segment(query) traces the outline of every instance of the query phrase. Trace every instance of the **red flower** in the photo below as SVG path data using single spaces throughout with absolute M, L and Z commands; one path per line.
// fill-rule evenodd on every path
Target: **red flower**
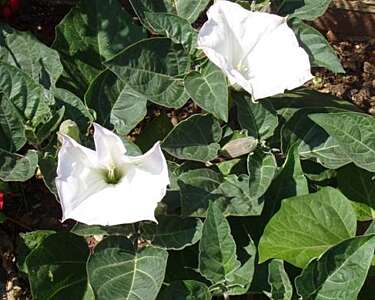
M 5 196 L 4 198 L 4 193 L 2 192 L 0 192 L 0 210 L 3 210 L 4 204 L 4 200 Z

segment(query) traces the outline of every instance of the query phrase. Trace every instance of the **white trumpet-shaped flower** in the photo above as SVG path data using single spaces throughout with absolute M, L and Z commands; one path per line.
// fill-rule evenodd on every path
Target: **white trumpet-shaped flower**
M 118 136 L 97 124 L 94 124 L 94 138 L 96 151 L 84 147 L 68 136 L 60 135 L 62 146 L 58 155 L 58 162 L 56 184 L 63 213 L 62 220 L 71 219 L 87 224 L 112 225 L 148 220 L 156 221 L 154 211 L 159 201 L 164 197 L 169 180 L 167 164 L 158 142 L 146 154 L 139 156 L 127 156 L 124 145 Z
M 244 9 L 238 4 L 223 0 L 215 2 L 209 9 L 207 13 L 208 20 L 204 24 L 199 33 L 197 44 L 204 52 L 211 61 L 224 71 L 232 85 L 238 85 L 251 94 L 254 100 L 274 95 L 300 86 L 312 77 L 310 70 L 310 63 L 307 53 L 300 47 L 293 30 L 287 26 L 287 19 L 273 14 L 261 12 L 254 12 Z

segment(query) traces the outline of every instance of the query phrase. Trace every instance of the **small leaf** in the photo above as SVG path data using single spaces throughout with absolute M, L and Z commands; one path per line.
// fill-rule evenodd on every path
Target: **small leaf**
M 269 275 L 268 276 L 268 281 L 271 287 L 271 291 L 269 297 L 270 299 L 275 300 L 291 300 L 293 292 L 293 287 L 289 279 L 288 274 L 285 272 L 283 260 L 273 259 L 268 266 Z
M 228 118 L 228 89 L 225 75 L 222 72 L 218 67 L 213 64 L 208 62 L 204 68 L 199 72 L 195 71 L 191 72 L 185 77 L 184 82 L 185 87 L 191 98 L 201 107 L 206 111 L 213 114 L 216 117 L 226 122 Z
M 371 172 L 375 172 L 375 119 L 371 116 L 364 114 L 352 112 L 339 112 L 341 113 L 318 114 L 314 114 L 309 116 L 312 120 L 325 130 L 329 135 L 333 136 L 340 146 L 343 152 L 359 167 L 367 170 Z
M 238 121 L 241 127 L 248 130 L 249 135 L 264 140 L 272 136 L 274 131 L 278 124 L 278 118 L 276 112 L 273 108 L 272 104 L 267 100 L 263 100 L 259 102 L 255 103 L 251 100 L 250 96 L 242 94 L 236 93 L 234 97 L 236 102 L 237 108 Z
M 314 260 L 305 268 L 300 276 L 296 278 L 296 285 L 298 294 L 304 299 L 357 299 L 358 294 L 364 282 L 372 260 L 375 246 L 375 235 L 360 236 L 345 240 L 339 244 L 332 247 L 319 258 Z
M 97 300 L 120 299 L 126 298 L 131 299 L 136 299 L 151 300 L 155 299 L 163 282 L 168 255 L 167 251 L 149 246 L 145 248 L 135 251 L 131 242 L 126 237 L 116 236 L 111 236 L 106 238 L 96 246 L 95 251 L 90 257 L 87 263 L 87 269 L 89 281 Z
M 260 151 L 256 151 L 248 156 L 247 162 L 247 166 L 249 175 L 249 193 L 251 197 L 257 199 L 261 197 L 267 190 L 271 184 L 277 169 L 276 161 L 272 153 L 265 153 Z
M 19 154 L 10 153 L 4 150 L 0 149 L 0 180 L 7 181 L 18 181 L 23 182 L 29 179 L 34 176 L 37 167 L 38 161 L 38 155 L 36 151 L 32 150 L 28 150 L 25 156 L 17 155 Z
M 180 107 L 185 104 L 189 97 L 186 93 L 183 84 L 182 76 L 189 71 L 191 62 L 189 56 L 181 45 L 175 44 L 168 38 L 149 38 L 141 41 L 130 46 L 108 61 L 106 63 L 110 70 L 114 72 L 122 81 L 154 103 L 167 107 L 176 108 Z
M 172 216 L 158 216 L 158 224 L 152 223 L 143 223 L 141 227 L 141 235 L 143 239 L 150 240 L 152 245 L 158 247 L 166 249 L 179 250 L 183 249 L 186 247 L 194 244 L 200 240 L 202 233 L 202 226 L 203 224 L 199 218 L 183 218 Z
M 298 267 L 304 268 L 311 259 L 317 257 L 332 246 L 346 239 L 354 236 L 356 231 L 356 216 L 349 201 L 337 190 L 326 187 L 316 193 L 294 197 L 283 200 L 280 209 L 272 218 L 267 225 L 259 243 L 259 263 L 263 262 L 271 258 L 277 258 L 282 259 Z
M 230 231 L 230 228 L 228 223 L 218 206 L 213 202 L 211 202 L 207 213 L 207 217 L 204 223 L 203 228 L 202 237 L 199 244 L 199 272 L 213 283 L 232 283 L 234 274 L 240 266 L 240 262 L 237 260 L 236 249 L 236 245 Z
M 315 66 L 324 67 L 331 71 L 335 73 L 346 73 L 342 66 L 339 59 L 336 54 L 333 48 L 329 44 L 322 34 L 311 26 L 304 23 L 296 18 L 291 20 L 290 19 L 290 24 L 302 46 L 308 54 L 310 58 L 311 63 Z
M 157 299 L 160 300 L 170 300 L 174 299 L 185 300 L 211 300 L 211 295 L 209 290 L 207 286 L 203 283 L 198 281 L 190 280 L 185 280 L 181 281 L 173 281 L 167 288 L 163 289 Z
M 28 255 L 26 262 L 33 298 L 34 299 L 82 299 L 87 287 L 86 262 L 89 253 L 86 241 L 82 238 L 69 233 L 62 232 L 50 235 L 43 239 L 39 246 Z
M 168 135 L 162 143 L 162 148 L 172 155 L 178 158 L 183 159 L 199 161 L 203 162 L 212 160 L 216 158 L 220 147 L 218 143 L 221 140 L 222 132 L 219 122 L 210 115 L 195 114 L 185 120 L 180 122 Z
M 48 153 L 43 153 L 45 154 L 39 154 L 38 162 L 39 168 L 43 177 L 43 180 L 45 184 L 51 193 L 53 193 L 57 198 L 57 191 L 55 183 L 55 179 L 57 175 L 56 171 L 57 169 L 57 158 Z

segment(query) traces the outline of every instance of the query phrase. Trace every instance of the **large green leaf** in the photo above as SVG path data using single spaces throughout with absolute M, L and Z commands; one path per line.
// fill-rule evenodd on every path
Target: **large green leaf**
M 182 44 L 187 51 L 191 52 L 195 47 L 196 42 L 197 38 L 197 33 L 193 28 L 188 21 L 175 15 L 167 13 L 158 13 L 144 12 L 148 23 L 152 26 L 154 31 L 159 34 L 167 37 L 171 39 L 174 43 Z
M 358 294 L 364 282 L 372 260 L 375 246 L 375 235 L 370 235 L 355 237 L 344 241 L 339 244 L 332 247 L 318 259 L 314 260 L 305 268 L 300 276 L 296 278 L 296 283 L 297 291 L 302 298 L 308 300 L 317 299 L 321 300 L 326 299 L 333 299 L 348 300 L 357 299 Z
M 17 112 L 19 117 L 22 118 L 23 123 L 26 123 L 30 126 L 35 127 L 46 120 L 51 117 L 50 110 L 48 106 L 48 100 L 45 96 L 42 86 L 35 82 L 28 74 L 14 66 L 1 62 L 0 63 L 0 92 L 3 92 L 5 97 L 7 97 Z
M 211 201 L 209 207 L 207 214 L 207 217 L 204 223 L 203 228 L 202 237 L 199 244 L 199 272 L 213 283 L 233 283 L 233 275 L 240 266 L 240 263 L 237 259 L 235 242 L 231 234 L 229 225 L 218 205 Z
M 276 112 L 273 108 L 272 104 L 267 100 L 263 100 L 259 102 L 254 103 L 249 95 L 247 95 L 236 93 L 235 98 L 237 109 L 238 121 L 241 127 L 248 130 L 249 135 L 261 139 L 266 139 L 272 136 L 274 131 L 278 124 L 278 118 Z
M 329 6 L 332 0 L 285 0 L 281 1 L 281 5 L 278 6 L 278 14 L 285 15 L 289 15 L 289 17 L 297 17 L 301 19 L 312 21 L 321 16 L 322 16 Z
M 140 27 L 134 24 L 131 17 L 121 6 L 120 2 L 116 0 L 100 1 L 102 0 L 80 0 L 78 4 L 67 14 L 63 20 L 56 28 L 56 37 L 53 46 L 60 54 L 64 66 L 63 85 L 78 95 L 83 95 L 91 81 L 105 68 L 101 63 L 110 58 L 128 46 L 145 37 L 145 34 Z
M 0 60 L 21 69 L 31 77 L 36 82 L 40 84 L 47 89 L 54 87 L 63 70 L 58 53 L 54 50 L 37 40 L 35 36 L 28 32 L 19 32 L 7 26 L 0 24 Z
M 182 46 L 178 44 L 174 44 L 170 38 L 151 38 L 145 39 L 128 47 L 110 60 L 105 63 L 118 77 L 136 91 L 142 94 L 151 101 L 163 106 L 177 108 L 182 106 L 188 100 L 188 96 L 184 89 L 182 76 L 190 70 L 190 58 Z
M 89 253 L 86 241 L 82 238 L 72 234 L 62 232 L 47 236 L 41 242 L 39 246 L 28 255 L 26 262 L 33 298 L 37 300 L 52 299 L 82 299 L 87 287 L 86 262 Z
M 289 148 L 292 144 L 297 143 L 299 154 L 304 158 L 310 158 L 315 160 L 322 165 L 328 168 L 335 169 L 351 162 L 351 159 L 342 151 L 340 146 L 334 138 L 326 133 L 323 129 L 309 119 L 309 114 L 316 112 L 339 111 L 335 108 L 304 108 L 306 109 L 301 109 L 294 113 L 292 117 L 284 124 L 281 131 L 282 137 L 282 147 L 284 151 Z
M 271 184 L 277 169 L 277 166 L 275 158 L 272 153 L 266 153 L 259 151 L 255 151 L 254 153 L 249 155 L 247 159 L 247 167 L 249 175 L 249 193 L 251 197 L 257 199 L 261 197 L 267 190 Z
M 136 251 L 133 246 L 130 240 L 125 237 L 115 236 L 111 236 L 106 238 L 96 246 L 95 251 L 90 257 L 87 264 L 87 269 L 89 282 L 93 289 L 96 300 L 121 299 L 136 299 L 151 300 L 155 299 L 163 282 L 168 255 L 167 251 L 149 246 Z
M 220 123 L 210 115 L 195 114 L 185 120 L 180 122 L 168 135 L 162 143 L 162 148 L 172 155 L 178 158 L 183 159 L 199 161 L 209 161 L 215 159 L 221 146 L 217 143 L 220 141 L 222 134 Z
M 12 152 L 18 151 L 26 142 L 24 126 L 22 119 L 18 114 L 17 110 L 9 100 L 4 94 L 0 93 L 0 147 L 5 150 Z
M 185 77 L 184 82 L 186 90 L 194 101 L 207 112 L 211 113 L 216 117 L 225 121 L 226 122 L 228 118 L 228 89 L 225 76 L 222 72 L 220 68 L 209 62 L 208 62 L 200 72 L 196 71 L 192 71 Z
M 312 120 L 325 130 L 329 135 L 333 136 L 340 146 L 343 152 L 359 167 L 367 170 L 371 172 L 375 172 L 375 119 L 371 116 L 364 114 L 352 112 L 341 112 L 343 113 L 315 114 L 309 116 Z
M 203 283 L 198 281 L 190 280 L 184 280 L 182 281 L 175 281 L 170 284 L 167 288 L 163 289 L 157 299 L 160 300 L 170 300 L 174 299 L 185 300 L 211 300 L 211 295 L 209 290 L 207 286 Z
M 143 120 L 147 113 L 147 98 L 141 94 L 135 91 L 128 86 L 126 86 L 121 92 L 115 102 L 112 108 L 110 117 L 110 121 L 114 126 L 115 130 L 120 134 L 125 135 L 129 133 L 139 122 Z
M 268 268 L 269 273 L 268 278 L 268 282 L 271 287 L 271 291 L 268 295 L 270 299 L 275 300 L 292 300 L 293 289 L 292 285 L 289 279 L 288 275 L 285 271 L 284 266 L 284 262 L 278 259 L 274 259 L 269 263 Z
M 8 152 L 0 148 L 0 180 L 7 181 L 18 181 L 22 182 L 27 180 L 34 176 L 37 167 L 38 161 L 38 155 L 36 151 L 32 150 L 28 150 L 25 156 L 20 155 L 13 153 Z
M 361 204 L 366 204 L 361 208 L 366 210 L 367 219 L 375 219 L 375 174 L 359 168 L 351 164 L 339 169 L 337 175 L 338 187 L 345 196 L 350 200 Z
M 332 246 L 346 239 L 354 236 L 356 231 L 356 216 L 349 201 L 337 190 L 326 187 L 316 193 L 289 198 L 282 201 L 280 210 L 274 215 L 267 225 L 259 243 L 259 262 L 263 262 L 271 258 L 277 258 L 285 260 L 294 265 L 302 268 L 306 266 L 311 259 L 317 257 Z
M 150 240 L 152 245 L 158 247 L 166 249 L 179 250 L 198 242 L 202 234 L 202 226 L 203 224 L 199 218 L 183 218 L 172 216 L 158 216 L 158 224 L 152 223 L 144 223 L 141 227 L 141 236 L 146 240 Z
M 339 59 L 336 54 L 333 48 L 329 44 L 322 34 L 311 26 L 295 18 L 290 21 L 290 24 L 302 46 L 308 54 L 310 58 L 312 65 L 326 68 L 330 70 L 335 73 L 346 73 L 342 66 Z
M 179 16 L 187 20 L 192 23 L 196 20 L 209 3 L 209 0 L 193 0 L 189 1 L 183 0 L 164 0 L 160 1 L 146 0 L 129 0 L 139 18 L 145 22 L 146 22 L 146 26 L 150 27 L 153 29 L 151 24 L 147 23 L 147 20 L 144 20 L 146 12 L 166 12 L 174 14 Z

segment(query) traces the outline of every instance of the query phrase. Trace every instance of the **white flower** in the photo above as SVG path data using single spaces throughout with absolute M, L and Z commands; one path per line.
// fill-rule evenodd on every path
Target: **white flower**
M 156 221 L 154 211 L 158 203 L 164 196 L 166 192 L 166 187 L 169 183 L 168 170 L 166 162 L 158 141 L 146 154 L 139 156 L 127 156 L 125 147 L 118 136 L 97 124 L 94 124 L 94 138 L 96 151 L 84 147 L 68 136 L 60 135 L 62 146 L 58 155 L 58 162 L 56 184 L 63 212 L 62 220 L 71 219 L 87 224 L 112 225 L 148 220 Z
M 200 30 L 197 43 L 211 61 L 223 70 L 232 85 L 237 84 L 251 94 L 254 100 L 274 95 L 300 86 L 312 77 L 308 55 L 299 45 L 294 32 L 288 26 L 285 18 L 273 14 L 246 10 L 239 5 L 228 1 L 217 1 L 207 12 L 208 20 Z

